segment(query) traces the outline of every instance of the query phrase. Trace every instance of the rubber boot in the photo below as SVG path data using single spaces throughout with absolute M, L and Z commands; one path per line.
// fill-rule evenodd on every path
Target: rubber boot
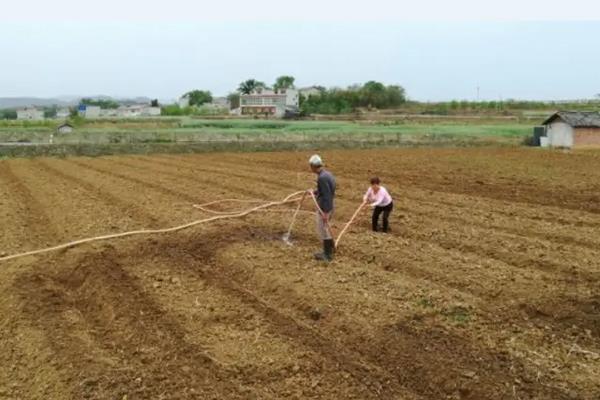
M 335 247 L 333 239 L 323 240 L 323 252 L 321 253 L 317 253 L 315 254 L 315 258 L 316 260 L 329 262 L 333 259 L 334 247 Z
M 328 239 L 330 240 L 325 240 L 324 246 L 325 248 L 325 254 L 328 261 L 332 261 L 334 257 L 335 249 L 335 241 L 332 239 Z

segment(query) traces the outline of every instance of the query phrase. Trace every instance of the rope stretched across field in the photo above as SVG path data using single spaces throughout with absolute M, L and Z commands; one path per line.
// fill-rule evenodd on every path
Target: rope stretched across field
M 51 247 L 0 257 L 0 262 L 23 257 L 51 252 L 93 242 L 139 235 L 167 233 L 174 232 L 205 223 L 225 219 L 240 218 L 254 212 L 265 211 L 269 208 L 300 201 L 293 215 L 292 221 L 286 234 L 288 241 L 295 221 L 299 212 L 304 211 L 300 209 L 307 193 L 309 193 L 319 214 L 323 214 L 314 194 L 312 191 L 299 191 L 289 195 L 280 201 L 271 201 L 243 211 L 231 212 L 222 212 L 211 210 L 205 207 L 213 204 L 225 202 L 239 202 L 256 203 L 262 200 L 247 200 L 229 199 L 207 203 L 200 205 L 194 205 L 194 207 L 213 214 L 219 214 L 212 217 L 193 221 L 189 223 L 169 228 L 159 229 L 144 229 L 114 234 L 105 235 L 82 239 L 66 243 Z M 362 203 L 351 218 L 346 224 L 335 241 L 335 246 L 337 247 L 341 238 L 356 218 L 360 210 L 364 207 L 365 203 Z M 327 226 L 333 237 L 334 235 L 328 223 Z
M 198 220 L 182 225 L 170 228 L 149 230 L 145 229 L 114 234 L 105 235 L 82 239 L 59 245 L 43 249 L 35 250 L 26 252 L 3 257 L 0 258 L 0 262 L 18 258 L 55 251 L 87 243 L 105 240 L 125 237 L 137 235 L 166 233 L 173 232 L 189 228 L 193 226 L 222 219 L 239 218 L 243 217 L 253 212 L 275 206 L 291 203 L 297 201 L 294 197 L 304 193 L 304 191 L 300 191 L 291 194 L 282 200 L 269 202 L 235 214 L 220 215 Z

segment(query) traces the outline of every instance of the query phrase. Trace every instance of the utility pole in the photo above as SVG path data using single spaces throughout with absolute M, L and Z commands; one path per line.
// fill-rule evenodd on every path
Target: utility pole
M 478 84 L 477 89 L 477 102 L 481 101 L 480 100 L 480 87 Z

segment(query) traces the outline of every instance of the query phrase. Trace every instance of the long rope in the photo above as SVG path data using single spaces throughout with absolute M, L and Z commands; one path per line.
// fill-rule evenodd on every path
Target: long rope
M 289 195 L 281 201 L 271 201 L 244 211 L 230 212 L 223 212 L 207 209 L 206 206 L 222 202 L 240 202 L 255 203 L 261 200 L 250 200 L 228 199 L 220 201 L 215 201 L 199 205 L 193 206 L 204 211 L 218 215 L 208 218 L 193 221 L 186 224 L 169 228 L 159 229 L 144 229 L 114 234 L 105 235 L 82 239 L 66 243 L 51 247 L 0 257 L 0 262 L 23 257 L 55 251 L 87 243 L 144 234 L 156 234 L 173 232 L 185 229 L 201 224 L 223 219 L 240 218 L 257 211 L 272 211 L 267 209 L 275 206 L 282 205 L 299 201 L 286 235 L 288 237 L 290 235 L 299 211 L 305 211 L 300 209 L 307 193 L 310 194 L 318 213 L 322 215 L 323 211 L 320 207 L 313 192 L 311 191 L 299 191 Z M 357 217 L 360 211 L 367 203 L 363 202 L 354 213 L 351 219 L 347 222 L 335 241 L 335 247 L 338 247 L 340 240 Z M 330 225 L 327 223 L 327 228 L 332 236 L 335 237 Z M 293 198 L 300 195 L 303 195 L 299 198 Z
M 290 203 L 297 201 L 294 197 L 304 192 L 303 190 L 289 195 L 281 201 L 272 201 L 235 214 L 225 215 L 221 215 L 198 220 L 182 225 L 170 228 L 149 230 L 145 229 L 114 234 L 93 237 L 74 241 L 47 248 L 35 250 L 3 257 L 0 258 L 0 262 L 18 258 L 50 252 L 92 242 L 145 234 L 156 234 L 173 232 L 189 228 L 193 226 L 222 219 L 239 218 L 243 217 L 253 212 L 275 206 Z
M 357 217 L 359 213 L 367 203 L 367 202 L 363 201 L 363 202 L 357 209 L 351 218 L 346 224 L 340 233 L 335 241 L 335 246 L 337 247 L 339 242 L 344 234 Z
M 298 205 L 294 213 L 290 224 L 287 232 L 284 236 L 284 240 L 288 241 L 289 242 L 290 235 L 298 214 L 299 213 L 306 196 L 307 192 L 304 192 L 304 193 L 298 204 Z
M 265 203 L 269 201 L 265 200 L 257 200 L 235 199 L 226 199 L 221 201 L 212 201 L 207 203 L 199 204 L 193 204 L 192 207 L 193 207 L 207 213 L 218 215 L 231 215 L 236 214 L 244 210 L 224 211 L 213 210 L 207 207 L 214 204 L 220 204 L 226 202 L 251 203 Z M 289 199 L 295 201 L 300 199 Z M 263 210 L 266 211 L 275 211 L 273 210 Z M 283 211 L 288 211 L 286 210 L 280 210 Z

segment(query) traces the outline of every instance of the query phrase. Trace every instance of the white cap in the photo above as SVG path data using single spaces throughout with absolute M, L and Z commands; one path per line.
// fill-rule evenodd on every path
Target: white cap
M 309 164 L 313 166 L 322 166 L 323 164 L 321 157 L 319 155 L 315 154 L 316 155 L 312 155 L 309 160 Z

